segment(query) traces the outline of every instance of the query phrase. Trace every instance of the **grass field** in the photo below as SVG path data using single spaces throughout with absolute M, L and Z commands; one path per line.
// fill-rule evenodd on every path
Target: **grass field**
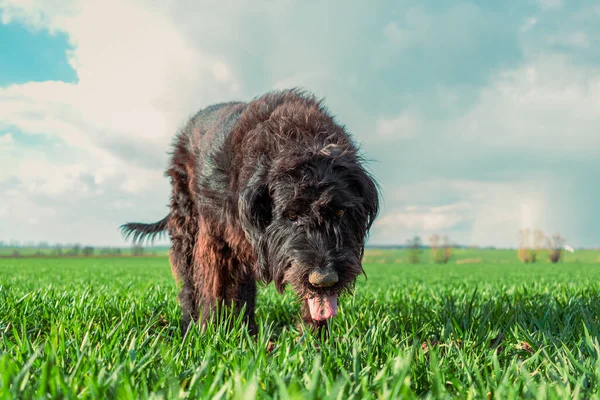
M 256 320 L 263 329 L 255 340 L 239 327 L 228 333 L 211 327 L 204 335 L 195 330 L 183 340 L 179 332 L 179 310 L 167 258 L 143 258 L 0 259 L 0 398 L 50 398 L 67 397 L 100 398 L 192 397 L 203 398 L 351 398 L 448 397 L 473 398 L 598 398 L 600 371 L 600 265 L 595 251 L 570 253 L 563 263 L 519 264 L 515 252 L 458 250 L 451 265 L 405 264 L 405 252 L 372 250 L 367 254 L 365 268 L 369 279 L 359 278 L 355 297 L 340 299 L 340 313 L 331 324 L 332 336 L 321 344 L 308 335 L 300 344 L 295 322 L 299 308 L 291 294 L 278 295 L 271 285 L 260 290 Z M 275 344 L 271 352 L 266 351 L 270 340 Z

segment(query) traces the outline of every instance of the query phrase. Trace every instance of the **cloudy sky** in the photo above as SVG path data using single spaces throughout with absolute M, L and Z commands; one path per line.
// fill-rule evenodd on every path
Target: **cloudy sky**
M 515 246 L 520 227 L 540 228 L 549 233 L 560 232 L 572 246 L 600 246 L 600 4 L 596 1 L 521 0 L 497 2 L 455 1 L 376 1 L 372 2 L 272 0 L 268 1 L 0 0 L 0 240 L 75 242 L 98 245 L 124 244 L 117 227 L 125 221 L 155 221 L 166 215 L 170 184 L 163 175 L 171 138 L 193 112 L 212 103 L 227 100 L 247 100 L 275 88 L 301 86 L 326 99 L 326 104 L 362 145 L 383 190 L 384 206 L 370 238 L 370 244 L 402 243 L 414 235 L 446 234 L 461 244 Z

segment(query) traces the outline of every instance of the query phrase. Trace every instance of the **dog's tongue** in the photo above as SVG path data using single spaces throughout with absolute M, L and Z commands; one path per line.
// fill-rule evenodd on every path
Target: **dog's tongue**
M 313 320 L 321 321 L 332 317 L 337 314 L 337 296 L 328 296 L 309 298 L 308 303 L 310 311 L 311 316 Z

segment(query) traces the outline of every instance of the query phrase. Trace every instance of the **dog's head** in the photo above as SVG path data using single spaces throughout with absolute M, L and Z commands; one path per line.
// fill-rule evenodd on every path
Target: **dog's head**
M 259 280 L 266 282 L 274 281 L 277 290 L 282 292 L 289 283 L 298 296 L 307 302 L 313 320 L 322 320 L 337 314 L 337 296 L 353 288 L 357 277 L 363 272 L 362 263 L 365 239 L 379 208 L 378 191 L 375 182 L 362 166 L 354 148 L 331 144 L 317 149 L 299 149 L 283 153 L 274 160 L 260 160 L 255 174 L 242 194 L 239 202 L 242 225 L 257 254 L 258 259 L 256 273 Z

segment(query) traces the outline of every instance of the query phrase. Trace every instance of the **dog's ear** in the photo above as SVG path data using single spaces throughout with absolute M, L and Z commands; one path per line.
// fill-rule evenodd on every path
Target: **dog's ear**
M 258 237 L 264 233 L 264 231 L 271 221 L 272 217 L 272 201 L 267 182 L 267 170 L 263 157 L 258 162 L 256 170 L 241 193 L 238 201 L 239 215 L 242 227 L 249 240 L 255 245 Z
M 345 176 L 349 185 L 362 201 L 364 223 L 364 234 L 367 234 L 379 211 L 379 188 L 374 178 L 363 168 L 362 164 L 364 160 L 352 150 L 337 144 L 331 143 L 326 145 L 319 150 L 318 155 L 326 157 L 334 161 L 334 169 L 342 170 L 342 176 Z
M 247 238 L 253 246 L 258 258 L 257 273 L 259 279 L 267 282 L 271 279 L 268 272 L 269 270 L 267 263 L 264 239 L 265 230 L 272 220 L 272 209 L 273 203 L 269 192 L 269 188 L 267 182 L 267 169 L 263 159 L 260 159 L 256 171 L 240 194 L 238 204 L 239 216 L 242 228 Z
M 363 205 L 368 216 L 366 229 L 368 232 L 379 212 L 379 189 L 373 177 L 367 172 L 363 170 L 360 178 L 357 183 L 357 188 L 361 193 L 363 200 Z
M 374 178 L 364 169 L 360 165 L 355 165 L 355 167 L 350 169 L 349 179 L 349 183 L 352 188 L 362 200 L 362 207 L 360 220 L 364 221 L 362 228 L 361 242 L 362 241 L 360 254 L 361 260 L 364 255 L 365 240 L 374 221 L 379 211 L 379 188 Z
M 238 202 L 239 210 L 239 214 L 243 230 L 246 234 L 248 239 L 254 244 L 256 244 L 256 240 L 264 231 L 270 222 L 272 217 L 272 201 L 268 191 L 268 186 L 261 184 L 256 185 L 248 185 L 242 192 Z
M 374 178 L 361 166 L 356 164 L 350 168 L 348 177 L 350 186 L 362 200 L 363 217 L 365 218 L 364 233 L 367 234 L 371 227 L 379 211 L 379 188 Z

